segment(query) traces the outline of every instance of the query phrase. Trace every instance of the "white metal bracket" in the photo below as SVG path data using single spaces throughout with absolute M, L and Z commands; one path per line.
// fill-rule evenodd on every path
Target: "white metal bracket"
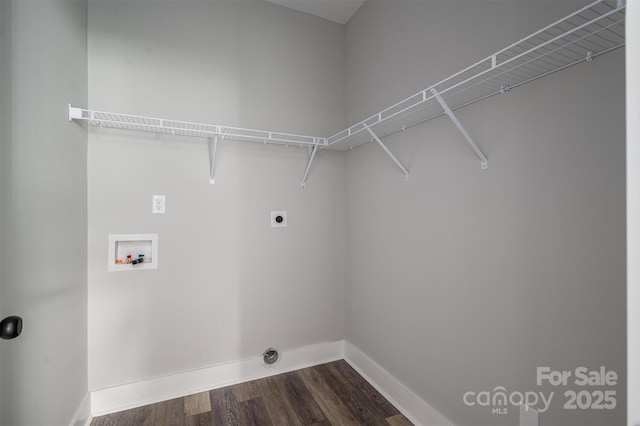
M 217 149 L 218 137 L 214 137 L 213 140 L 209 139 L 209 149 L 210 171 L 210 184 L 214 184 L 215 168 L 215 161 L 217 153 Z
M 364 128 L 369 132 L 372 137 L 395 163 L 403 172 L 405 176 L 405 180 L 409 180 L 409 172 L 399 161 L 384 144 L 380 139 L 370 128 L 370 127 L 363 123 Z
M 481 169 L 488 169 L 488 161 L 486 157 L 471 137 L 450 108 L 435 89 L 431 89 L 431 92 L 442 107 L 447 115 L 462 134 L 481 161 Z
M 75 119 L 79 119 L 83 118 L 82 115 L 82 109 L 75 107 L 74 107 L 69 103 L 68 105 L 69 121 L 73 121 Z
M 309 157 L 302 180 L 301 185 L 302 188 L 305 188 L 306 182 L 307 177 L 312 163 L 316 154 L 318 149 L 318 145 L 314 145 L 310 153 Z

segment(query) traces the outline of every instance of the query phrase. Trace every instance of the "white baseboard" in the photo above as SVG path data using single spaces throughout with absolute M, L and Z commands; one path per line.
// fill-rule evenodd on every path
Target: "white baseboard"
M 107 414 L 205 391 L 270 376 L 337 360 L 344 358 L 344 341 L 337 341 L 318 344 L 281 352 L 277 363 L 266 369 L 262 364 L 262 359 L 257 357 L 163 377 L 138 382 L 91 392 L 91 414 L 95 416 Z
M 361 375 L 412 422 L 416 425 L 441 426 L 453 426 L 453 424 L 410 390 L 398 380 L 365 354 L 358 348 L 349 342 L 345 342 L 344 348 L 345 353 L 344 359 Z
M 92 418 L 91 413 L 91 394 L 87 393 L 82 400 L 80 404 L 76 410 L 72 419 L 69 423 L 69 426 L 89 426 L 91 422 Z
M 266 368 L 262 364 L 260 356 L 210 367 L 91 392 L 90 413 L 94 416 L 103 415 L 239 383 L 279 374 L 341 359 L 345 359 L 348 363 L 412 422 L 416 425 L 443 426 L 455 426 L 354 345 L 346 341 L 337 341 L 318 344 L 282 352 L 276 365 Z M 80 426 L 72 422 L 71 426 Z

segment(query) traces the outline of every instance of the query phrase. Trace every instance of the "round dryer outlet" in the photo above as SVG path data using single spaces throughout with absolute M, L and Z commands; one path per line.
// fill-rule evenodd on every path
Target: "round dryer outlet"
M 287 212 L 285 211 L 272 211 L 271 214 L 271 227 L 274 228 L 278 228 L 287 227 Z
M 273 366 L 278 360 L 279 358 L 279 353 L 277 349 L 273 348 L 267 348 L 263 353 L 262 360 L 265 367 Z

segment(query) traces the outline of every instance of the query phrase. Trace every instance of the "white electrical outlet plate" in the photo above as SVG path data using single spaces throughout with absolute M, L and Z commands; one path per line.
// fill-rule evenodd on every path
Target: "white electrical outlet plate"
M 278 228 L 287 227 L 287 212 L 285 211 L 272 211 L 271 214 L 271 227 L 274 228 Z
M 157 214 L 164 214 L 165 212 L 166 204 L 166 200 L 164 195 L 153 195 L 152 200 L 152 213 Z

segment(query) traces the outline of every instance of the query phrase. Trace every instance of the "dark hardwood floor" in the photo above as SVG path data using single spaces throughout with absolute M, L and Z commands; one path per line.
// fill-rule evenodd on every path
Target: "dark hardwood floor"
M 95 418 L 91 421 L 93 426 L 165 425 L 169 426 L 218 425 L 274 426 L 289 425 L 301 426 L 312 425 L 382 425 L 403 426 L 411 424 L 402 414 L 343 360 L 334 362 L 279 375 L 226 387 Z

